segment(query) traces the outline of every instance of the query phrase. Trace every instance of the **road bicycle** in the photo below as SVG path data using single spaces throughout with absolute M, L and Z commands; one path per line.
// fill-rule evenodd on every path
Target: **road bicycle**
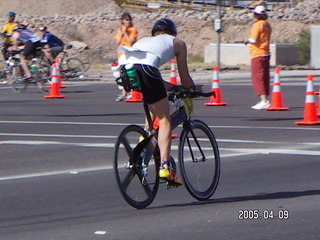
M 214 193 L 218 185 L 220 174 L 220 158 L 218 145 L 212 131 L 203 121 L 191 119 L 190 108 L 190 104 L 185 104 L 181 104 L 182 99 L 189 103 L 191 98 L 203 96 L 207 97 L 213 94 L 179 88 L 177 88 L 169 94 L 169 100 L 177 106 L 177 110 L 172 115 L 172 127 L 173 129 L 182 123 L 182 129 L 179 140 L 178 147 L 174 146 L 171 147 L 172 151 L 177 150 L 179 166 L 184 185 L 189 193 L 196 199 L 201 201 L 208 200 Z M 118 138 L 115 145 L 114 160 L 114 169 L 117 183 L 121 193 L 126 202 L 133 207 L 139 209 L 145 208 L 152 203 L 157 193 L 160 184 L 165 183 L 168 188 L 176 187 L 171 183 L 160 179 L 158 174 L 160 166 L 160 152 L 157 143 L 157 130 L 153 128 L 149 131 L 137 125 L 129 125 L 123 129 Z M 148 125 L 153 127 L 153 121 L 147 104 L 143 103 Z M 171 170 L 177 172 L 177 168 L 174 159 L 170 157 L 170 166 Z
M 23 79 L 23 71 L 22 66 L 20 60 L 20 54 L 21 50 L 19 51 L 8 51 L 8 60 L 0 62 L 0 82 L 3 84 L 7 84 L 11 85 L 13 91 L 20 93 L 24 92 L 27 88 L 30 83 L 34 83 L 41 82 L 43 87 L 42 90 L 47 91 L 47 88 L 50 83 L 51 75 L 51 66 L 48 64 L 40 61 L 41 53 L 41 49 L 37 49 L 35 53 L 29 62 L 29 68 L 33 78 L 27 79 Z
M 82 77 L 84 73 L 88 71 L 91 66 L 90 62 L 80 60 L 79 58 L 75 57 L 69 57 L 69 54 L 67 50 L 71 49 L 73 45 L 67 45 L 65 50 L 64 50 L 53 56 L 56 60 L 59 59 L 59 63 L 60 73 L 63 80 L 76 80 Z M 39 56 L 40 60 L 41 63 L 45 63 L 51 65 L 51 60 L 47 59 L 42 49 L 47 49 L 44 47 L 40 47 L 41 51 Z
M 25 92 L 25 91 L 30 84 L 34 84 L 40 82 L 42 86 L 42 91 L 47 92 L 48 92 L 48 88 L 51 83 L 51 66 L 45 63 L 41 63 L 39 57 L 35 57 L 31 59 L 29 66 L 30 72 L 32 76 L 31 78 L 27 79 L 20 77 L 16 70 L 13 71 L 13 78 L 12 87 L 13 91 L 18 92 L 16 93 L 21 93 Z M 22 69 L 19 70 L 22 72 Z M 18 68 L 13 68 L 16 69 Z
M 12 52 L 8 52 L 8 59 L 4 61 L 0 61 L 0 84 L 5 85 L 3 84 L 7 84 L 11 85 L 16 75 L 17 67 L 20 67 L 20 56 L 18 51 L 10 51 Z
M 69 57 L 69 56 L 68 52 L 64 50 L 57 56 L 60 58 L 60 72 L 63 80 L 73 80 L 81 78 L 85 72 L 87 72 L 91 66 L 90 62 L 86 61 L 83 61 L 76 57 Z M 72 48 L 72 46 L 67 44 L 66 48 L 67 50 Z

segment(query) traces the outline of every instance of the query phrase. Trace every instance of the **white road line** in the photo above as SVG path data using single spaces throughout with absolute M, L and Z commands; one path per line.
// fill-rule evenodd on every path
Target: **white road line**
M 117 139 L 117 136 L 109 135 L 79 135 L 57 134 L 32 134 L 10 133 L 0 133 L 0 136 L 28 137 L 64 138 L 79 138 L 110 139 Z M 46 141 L 24 140 L 6 140 L 0 141 L 0 145 L 3 144 L 9 144 L 32 145 L 46 145 L 50 144 L 61 145 L 69 145 L 88 146 L 108 147 L 108 143 L 75 143 L 60 141 Z M 295 146 L 299 145 L 314 146 L 320 146 L 320 142 L 290 142 L 260 141 L 256 140 L 236 139 L 216 139 L 220 143 L 239 143 L 248 144 L 246 143 L 255 144 L 294 144 Z
M 240 156 L 246 155 L 261 154 L 274 154 L 305 155 L 320 156 L 320 151 L 301 150 L 285 149 L 263 149 L 231 148 L 222 148 L 219 150 L 223 151 L 224 150 L 230 152 L 230 151 L 235 153 L 229 154 L 231 153 L 221 154 L 222 162 L 224 158 Z M 75 174 L 98 171 L 107 170 L 113 169 L 111 165 L 104 166 L 87 168 L 68 169 L 57 171 L 48 171 L 35 173 L 15 175 L 6 176 L 0 177 L 0 181 L 5 181 L 22 179 L 33 178 L 52 176 L 58 175 Z
M 77 135 L 59 134 L 38 134 L 14 133 L 0 133 L 0 136 L 5 136 L 24 137 L 47 137 L 66 138 L 93 138 L 98 139 L 96 138 L 107 139 L 116 139 L 117 137 L 118 136 L 100 135 Z
M 85 168 L 73 169 L 69 169 L 58 171 L 50 171 L 35 173 L 25 174 L 6 176 L 0 177 L 0 181 L 16 180 L 21 179 L 33 178 L 42 177 L 59 175 L 74 174 L 82 173 L 87 172 L 92 172 L 97 171 L 108 170 L 112 169 L 112 166 L 105 166 L 103 167 L 99 167 Z
M 29 140 L 31 141 L 15 140 L 8 140 L 6 141 L 0 141 L 0 145 L 4 144 L 11 145 L 57 145 L 70 146 L 89 147 L 110 148 L 114 148 L 114 143 L 72 143 L 68 142 L 52 141 L 35 141 Z
M 108 123 L 90 122 L 61 122 L 43 121 L 0 121 L 0 124 L 39 124 L 58 125 L 93 125 L 100 126 L 98 125 L 105 126 L 126 126 L 130 124 L 128 123 Z M 142 127 L 142 124 L 138 124 L 136 125 L 141 125 Z
M 277 154 L 302 155 L 309 155 L 320 156 L 320 151 L 314 150 L 316 151 L 310 150 L 295 149 L 277 148 L 236 148 L 232 147 L 228 148 L 221 148 L 220 146 L 219 150 L 222 151 L 242 153 L 249 154 L 269 154 L 273 153 Z M 108 148 L 114 148 L 114 143 L 73 143 L 69 142 L 51 141 L 35 141 L 11 140 L 6 141 L 0 141 L 0 146 L 1 144 L 22 145 L 57 145 L 72 146 L 85 147 Z M 173 150 L 177 150 L 179 146 L 173 145 L 171 149 Z M 315 145 L 319 145 L 319 143 L 309 143 L 311 146 Z M 260 143 L 264 143 L 261 140 Z M 275 142 L 269 142 L 274 143 Z
M 43 121 L 0 121 L 0 124 L 43 124 L 64 125 L 82 125 L 103 126 L 126 126 L 130 124 L 128 123 L 118 123 L 120 122 L 113 123 L 109 123 L 89 122 L 63 122 Z M 291 130 L 301 130 L 316 131 L 320 131 L 320 128 L 316 127 L 315 128 L 305 127 L 269 127 L 249 126 L 222 126 L 224 125 L 219 126 L 213 125 L 208 126 L 213 129 L 217 128 L 236 129 L 271 129 L 278 130 L 276 129 Z M 131 123 L 141 126 L 143 126 L 143 124 L 139 123 Z
M 223 150 L 231 152 L 235 152 L 247 154 L 279 154 L 298 155 L 305 155 L 316 156 L 320 156 L 320 151 L 318 150 L 311 150 L 291 149 L 287 149 L 279 148 L 281 149 L 269 148 L 260 148 L 262 149 L 256 148 L 219 148 L 220 151 Z

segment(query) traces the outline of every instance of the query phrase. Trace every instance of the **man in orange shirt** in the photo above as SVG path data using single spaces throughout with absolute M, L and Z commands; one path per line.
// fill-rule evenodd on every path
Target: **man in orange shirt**
M 260 102 L 250 108 L 258 110 L 264 109 L 270 106 L 270 102 L 268 101 L 268 97 L 270 93 L 270 54 L 270 48 L 269 50 L 271 34 L 272 30 L 270 25 L 267 20 L 268 17 L 264 6 L 257 6 L 254 10 L 255 23 L 253 25 L 251 29 L 251 33 L 249 39 L 245 41 L 245 44 L 250 44 L 249 50 L 251 58 L 251 75 L 253 87 L 256 95 L 260 97 Z
M 121 17 L 121 27 L 119 28 L 115 37 L 116 41 L 118 47 L 123 46 L 131 47 L 137 40 L 138 36 L 138 33 L 135 27 L 133 26 L 132 19 L 131 15 L 128 13 L 124 13 Z M 122 89 L 122 94 L 117 97 L 115 101 L 122 101 L 128 97 L 126 92 Z M 118 52 L 118 58 L 123 54 Z

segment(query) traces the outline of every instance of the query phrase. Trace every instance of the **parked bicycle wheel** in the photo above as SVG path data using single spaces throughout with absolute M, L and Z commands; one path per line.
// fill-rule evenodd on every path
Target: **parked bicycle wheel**
M 188 192 L 195 198 L 199 200 L 207 200 L 212 196 L 216 189 L 219 181 L 220 173 L 220 157 L 217 143 L 213 134 L 209 127 L 204 122 L 197 120 L 191 120 L 184 128 L 181 134 L 179 148 L 179 159 L 181 174 Z
M 127 202 L 129 204 L 135 208 L 141 209 L 146 207 L 151 204 L 155 197 L 159 186 L 159 178 L 158 174 L 160 162 L 160 156 L 158 148 L 155 149 L 151 146 L 150 141 L 145 130 L 137 125 L 130 125 L 123 130 L 119 136 L 115 145 L 115 149 L 114 168 L 117 182 L 122 195 Z
M 73 57 L 69 57 L 71 58 L 64 59 L 61 64 L 61 73 L 64 80 L 68 80 L 78 78 L 86 71 L 88 70 L 88 66 L 83 63 L 80 59 Z

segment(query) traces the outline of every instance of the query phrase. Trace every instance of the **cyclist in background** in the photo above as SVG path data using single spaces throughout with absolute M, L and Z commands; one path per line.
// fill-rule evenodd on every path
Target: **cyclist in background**
M 161 168 L 159 173 L 159 177 L 168 181 L 173 181 L 177 184 L 182 184 L 173 171 L 169 170 L 169 163 L 171 143 L 171 122 L 169 110 L 169 104 L 167 96 L 167 90 L 171 90 L 175 85 L 165 82 L 160 74 L 159 67 L 175 57 L 177 61 L 178 70 L 182 83 L 185 88 L 193 88 L 195 85 L 189 73 L 187 62 L 187 49 L 184 41 L 176 37 L 177 31 L 174 21 L 164 18 L 155 22 L 151 32 L 152 36 L 140 39 L 131 47 L 122 47 L 124 54 L 119 59 L 119 64 L 122 65 L 128 63 L 133 63 L 141 82 L 141 90 L 144 100 L 149 106 L 150 110 L 154 116 L 159 119 L 158 143 L 161 157 Z
M 28 58 L 33 57 L 35 54 L 37 50 L 41 45 L 40 38 L 33 33 L 32 31 L 28 30 L 26 25 L 22 24 L 18 24 L 13 28 L 13 32 L 12 36 L 13 44 L 8 50 L 13 51 L 17 51 L 21 50 L 21 59 L 20 57 L 21 64 L 25 74 L 23 80 L 27 80 L 32 78 L 32 75 L 29 69 L 28 64 Z M 37 81 L 38 88 L 42 91 L 46 91 L 43 87 L 41 82 Z
M 46 26 L 40 26 L 39 28 L 41 36 L 41 42 L 43 46 L 48 45 L 48 48 L 43 48 L 43 51 L 46 57 L 50 62 L 50 64 L 52 64 L 59 53 L 63 51 L 64 49 L 64 42 L 60 39 L 50 32 L 48 31 Z
M 7 13 L 8 21 L 3 27 L 1 33 L 4 38 L 5 36 L 5 40 L 3 44 L 2 53 L 5 60 L 8 60 L 7 49 L 12 46 L 12 42 L 11 38 L 13 31 L 13 26 L 14 28 L 17 24 L 17 22 L 15 22 L 16 13 L 14 12 L 9 12 Z

